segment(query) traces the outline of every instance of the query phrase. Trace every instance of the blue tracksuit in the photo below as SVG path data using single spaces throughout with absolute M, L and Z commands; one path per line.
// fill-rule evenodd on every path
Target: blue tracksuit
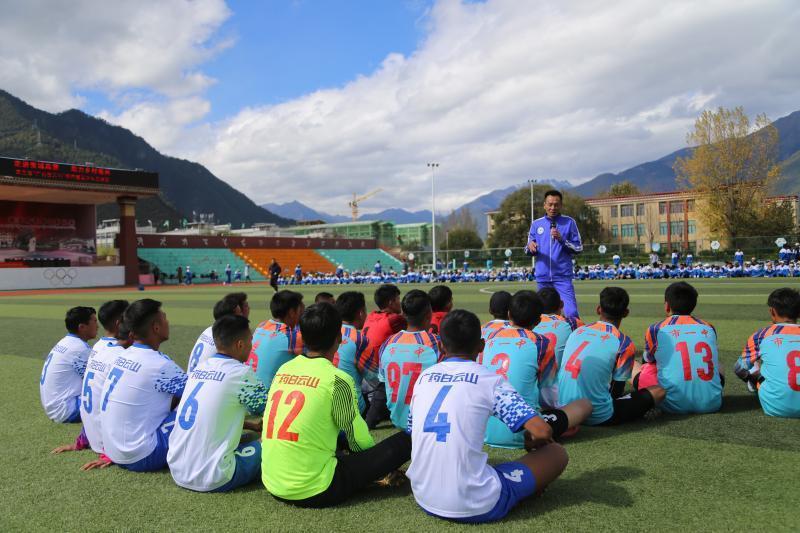
M 563 215 L 554 218 L 542 217 L 533 222 L 529 233 L 528 244 L 533 241 L 537 243 L 538 251 L 535 255 L 535 278 L 539 288 L 554 287 L 559 293 L 564 303 L 564 315 L 570 317 L 578 317 L 577 304 L 572 284 L 573 274 L 572 258 L 583 250 L 581 239 L 576 223 L 573 218 Z M 553 221 L 562 237 L 559 241 L 552 238 L 550 234 Z M 531 255 L 528 249 L 526 244 L 526 254 Z

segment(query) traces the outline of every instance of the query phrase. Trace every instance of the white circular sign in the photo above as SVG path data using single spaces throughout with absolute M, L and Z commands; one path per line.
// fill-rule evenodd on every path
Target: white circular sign
M 601 254 L 605 254 L 607 250 L 607 247 L 604 245 L 600 245 L 598 248 L 598 252 Z
M 718 241 L 715 240 L 710 243 L 710 247 L 715 251 L 720 249 L 721 245 L 719 241 Z
M 414 253 L 409 253 L 407 257 L 408 257 L 408 260 L 412 261 L 416 258 L 415 257 Z
M 787 242 L 787 240 L 785 238 L 781 237 L 777 239 L 776 238 L 775 245 L 779 247 L 783 247 Z
M 659 252 L 661 248 L 660 243 L 652 243 L 651 246 L 651 250 L 654 252 Z
M 509 258 L 511 257 L 513 253 L 511 249 L 506 249 L 504 253 L 505 256 Z
M 544 232 L 544 228 L 540 226 L 540 227 L 537 228 L 537 234 L 542 235 Z
M 464 256 L 465 258 L 469 258 L 470 257 L 470 253 L 469 250 L 465 250 L 464 252 Z

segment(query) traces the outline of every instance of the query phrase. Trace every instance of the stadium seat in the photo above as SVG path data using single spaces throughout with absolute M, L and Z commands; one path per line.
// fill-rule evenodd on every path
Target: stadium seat
M 215 270 L 220 280 L 224 278 L 226 265 L 230 264 L 233 272 L 238 269 L 243 273 L 245 261 L 228 249 L 217 248 L 207 249 L 146 248 L 139 248 L 138 253 L 139 258 L 156 266 L 164 273 L 168 275 L 175 275 L 177 268 L 181 267 L 185 272 L 186 265 L 190 266 L 194 275 L 192 283 L 207 283 L 211 281 L 208 277 L 211 270 Z M 266 279 L 257 270 L 251 267 L 250 277 L 253 281 L 257 281 Z
M 377 260 L 381 261 L 384 271 L 391 269 L 399 272 L 402 268 L 402 263 L 394 257 L 381 249 L 360 250 L 338 249 L 323 249 L 317 251 L 329 261 L 335 265 L 342 264 L 346 270 L 350 272 L 357 271 L 372 271 Z
M 271 249 L 248 248 L 231 250 L 244 261 L 248 262 L 253 268 L 264 276 L 268 277 L 268 269 L 274 257 L 283 269 L 283 276 L 292 275 L 297 264 L 301 264 L 303 272 L 333 272 L 336 267 L 330 261 L 315 251 L 306 249 Z

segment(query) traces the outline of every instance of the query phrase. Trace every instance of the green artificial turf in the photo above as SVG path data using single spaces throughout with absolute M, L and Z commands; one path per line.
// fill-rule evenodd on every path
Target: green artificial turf
M 752 280 L 700 280 L 695 283 L 701 294 L 696 315 L 712 322 L 718 330 L 720 357 L 728 378 L 722 411 L 708 416 L 670 416 L 617 428 L 584 428 L 566 444 L 571 461 L 565 473 L 541 498 L 523 503 L 501 523 L 480 527 L 485 529 L 531 531 L 675 530 L 692 531 L 797 530 L 800 519 L 800 420 L 776 419 L 764 416 L 756 400 L 730 370 L 748 335 L 767 323 L 766 297 L 771 290 L 792 281 Z M 328 510 L 301 510 L 274 501 L 259 483 L 229 494 L 199 494 L 175 487 L 168 473 L 136 474 L 115 467 L 84 473 L 78 467 L 94 456 L 89 450 L 54 456 L 48 452 L 59 444 L 72 442 L 80 426 L 51 424 L 39 404 L 38 382 L 44 357 L 63 334 L 63 314 L 73 305 L 99 306 L 105 299 L 150 297 L 162 300 L 171 325 L 171 339 L 160 348 L 184 366 L 197 335 L 211 323 L 211 305 L 229 289 L 221 287 L 195 287 L 159 290 L 81 293 L 0 297 L 0 390 L 4 399 L 0 442 L 3 482 L 0 486 L 0 531 L 157 530 L 182 531 L 242 530 L 295 531 L 398 531 L 469 528 L 430 518 L 416 506 L 409 489 L 372 489 L 343 506 Z M 631 295 L 631 316 L 621 326 L 641 350 L 645 327 L 663 316 L 663 281 L 618 281 Z M 452 284 L 456 307 L 469 308 L 487 320 L 488 292 L 497 289 L 517 290 L 526 284 Z M 591 320 L 602 282 L 575 282 L 583 318 Z M 266 318 L 270 288 L 257 284 L 237 287 L 249 292 L 254 323 Z M 337 293 L 360 286 L 301 288 L 308 302 L 321 289 Z M 511 461 L 519 452 L 490 449 L 491 462 Z M 388 428 L 374 432 L 378 440 L 392 433 Z M 365 287 L 369 302 L 374 287 Z

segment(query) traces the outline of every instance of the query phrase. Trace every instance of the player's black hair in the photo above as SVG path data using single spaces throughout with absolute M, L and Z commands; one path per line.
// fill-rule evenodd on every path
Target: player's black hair
M 314 303 L 327 302 L 335 305 L 335 298 L 333 294 L 329 292 L 323 291 L 316 294 L 314 301 Z
M 512 296 L 509 291 L 498 291 L 493 293 L 489 302 L 489 309 L 492 316 L 497 319 L 507 320 L 509 308 Z
M 787 288 L 780 288 L 775 290 L 769 295 L 767 303 L 769 307 L 773 308 L 778 316 L 790 319 L 796 322 L 800 316 L 800 292 L 794 289 L 786 287 Z
M 214 305 L 213 314 L 215 320 L 227 315 L 234 315 L 237 308 L 242 309 L 247 299 L 247 294 L 243 292 L 229 293 Z
M 447 285 L 436 285 L 427 292 L 430 299 L 432 311 L 445 311 L 448 305 L 452 304 L 453 298 L 453 292 Z
M 272 298 L 270 304 L 270 310 L 273 318 L 282 319 L 292 310 L 300 307 L 303 302 L 303 294 L 289 290 L 282 290 L 275 293 Z
M 68 310 L 65 316 L 65 324 L 67 331 L 74 334 L 78 334 L 79 326 L 81 324 L 88 324 L 91 318 L 91 316 L 96 314 L 95 309 L 91 307 L 77 306 Z
M 117 321 L 121 319 L 124 312 L 130 303 L 126 300 L 112 300 L 104 303 L 98 310 L 98 319 L 102 326 L 108 331 L 113 331 Z
M 127 325 L 126 325 L 123 320 L 120 324 L 117 331 L 116 338 L 118 340 L 127 341 L 129 338 L 131 332 Z
M 693 286 L 686 282 L 682 281 L 670 284 L 665 291 L 665 300 L 674 314 L 679 315 L 690 315 L 694 310 L 697 304 L 698 296 L 698 292 Z
M 542 304 L 542 314 L 557 314 L 559 311 L 562 304 L 561 298 L 557 290 L 552 287 L 546 287 L 539 290 L 537 293 Z
M 628 293 L 622 288 L 618 287 L 605 287 L 600 294 L 600 305 L 602 313 L 608 318 L 616 320 L 623 318 L 628 307 L 630 301 Z
M 509 308 L 509 314 L 515 325 L 523 328 L 530 329 L 539 323 L 541 319 L 542 309 L 542 303 L 535 291 L 527 290 L 522 290 L 515 293 L 512 297 Z
M 366 302 L 364 294 L 362 292 L 354 291 L 347 291 L 339 295 L 339 296 L 335 304 L 334 304 L 343 321 L 349 322 L 353 322 L 361 310 L 366 310 Z
M 147 337 L 150 327 L 157 316 L 162 304 L 161 302 L 151 299 L 143 299 L 134 302 L 127 308 L 123 316 L 123 318 L 126 328 L 133 332 L 136 337 L 141 338 Z
M 229 314 L 216 319 L 212 327 L 212 334 L 215 344 L 219 348 L 228 348 L 234 345 L 237 340 L 242 339 L 251 334 L 249 327 L 249 319 L 239 315 Z
M 417 288 L 406 293 L 401 303 L 403 315 L 405 316 L 409 325 L 416 327 L 421 327 L 426 317 L 431 311 L 431 305 L 430 298 L 427 293 Z
M 546 201 L 547 196 L 555 196 L 559 198 L 559 199 L 563 201 L 563 196 L 561 192 L 557 190 L 553 189 L 546 191 L 543 197 Z
M 385 309 L 393 299 L 400 295 L 400 290 L 396 285 L 390 284 L 383 284 L 375 290 L 374 297 L 374 301 L 379 309 Z
M 448 355 L 452 356 L 459 355 L 473 356 L 477 354 L 480 349 L 481 333 L 481 325 L 480 321 L 476 315 L 468 310 L 457 309 L 451 311 L 443 320 L 439 329 L 442 343 Z
M 308 307 L 300 317 L 299 324 L 304 344 L 308 350 L 319 352 L 329 350 L 333 345 L 341 334 L 342 319 L 334 305 L 326 302 L 322 302 Z

